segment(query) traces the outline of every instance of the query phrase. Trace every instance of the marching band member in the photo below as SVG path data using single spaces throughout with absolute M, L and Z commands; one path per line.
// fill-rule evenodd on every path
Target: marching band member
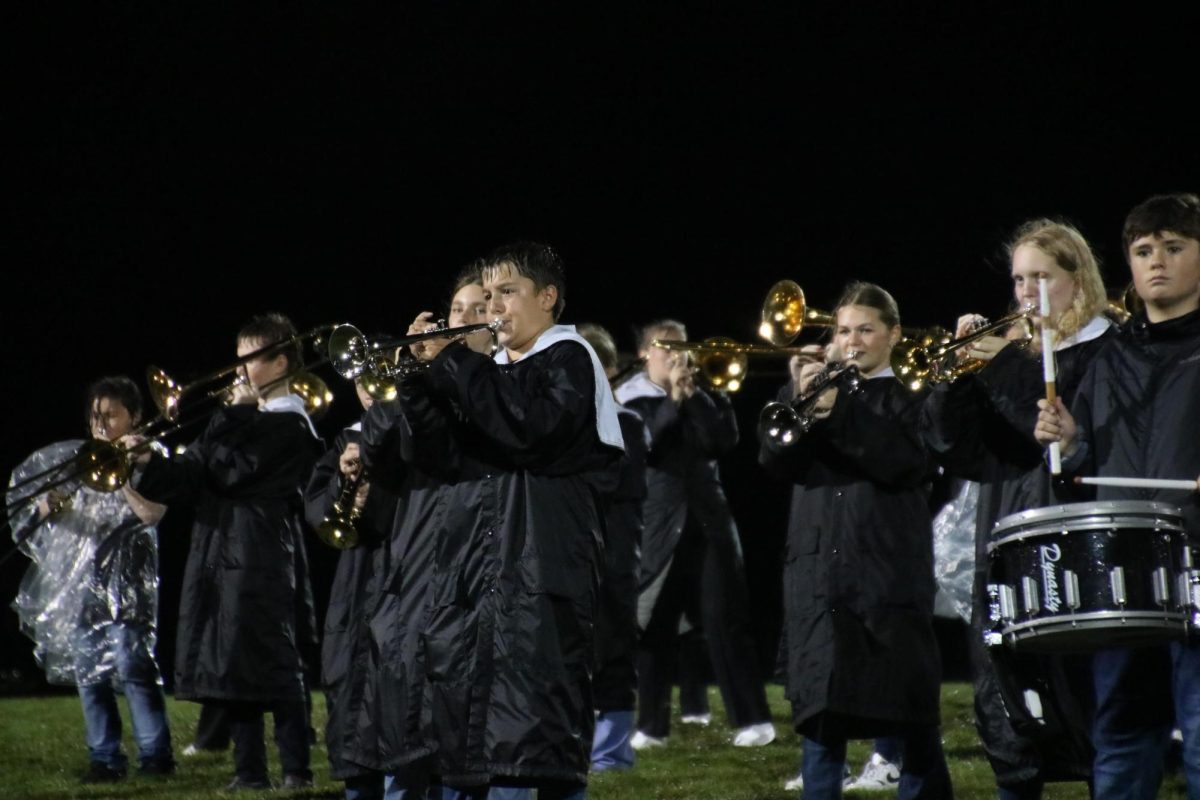
M 438 524 L 447 492 L 444 479 L 418 467 L 413 445 L 421 429 L 410 427 L 422 411 L 421 400 L 403 387 L 417 378 L 400 379 L 397 400 L 374 402 L 363 417 L 361 440 L 361 460 L 372 476 L 370 492 L 389 492 L 393 515 L 384 540 L 374 557 L 371 570 L 373 589 L 368 586 L 362 612 L 361 657 L 352 659 L 361 675 L 361 690 L 347 698 L 344 759 L 385 774 L 384 797 L 390 800 L 424 797 L 434 775 L 432 738 L 421 722 L 429 710 L 425 702 L 426 674 L 422 657 L 423 623 L 429 611 L 432 572 L 438 541 Z M 456 280 L 447 323 L 451 328 L 485 322 L 486 305 L 478 266 L 472 264 Z M 429 364 L 448 342 L 440 338 L 414 344 L 411 349 L 418 360 Z M 489 331 L 466 336 L 467 347 L 488 356 L 493 348 Z M 409 327 L 408 334 L 425 333 L 433 324 L 433 312 L 422 312 Z
M 1079 386 L 1070 411 L 1060 397 L 1053 406 L 1041 399 L 1035 437 L 1043 444 L 1060 442 L 1064 473 L 1147 478 L 1189 478 L 1200 473 L 1200 450 L 1193 425 L 1200 416 L 1200 197 L 1194 194 L 1154 196 L 1135 207 L 1124 220 L 1123 242 L 1136 290 L 1144 305 L 1092 361 Z M 1183 734 L 1183 758 L 1190 798 L 1200 797 L 1200 645 L 1176 642 L 1166 646 L 1099 651 L 1093 658 L 1096 712 L 1093 731 L 1095 796 L 1149 798 L 1157 795 L 1172 716 Z M 1181 507 L 1191 548 L 1200 543 L 1200 493 L 1188 490 L 1150 490 L 1103 486 L 1097 491 L 1100 500 L 1157 500 Z
M 618 417 L 627 453 L 601 489 L 604 495 L 604 568 L 601 582 L 596 625 L 596 672 L 593 680 L 594 704 L 597 713 L 591 760 L 592 771 L 626 769 L 634 765 L 634 751 L 631 744 L 637 693 L 636 655 L 638 634 L 637 621 L 637 595 L 640 549 L 644 526 L 643 506 L 646 495 L 646 463 L 648 433 L 644 422 L 636 412 L 618 404 Z M 609 332 L 598 325 L 579 325 L 578 332 L 590 344 L 610 380 L 618 373 L 617 345 Z
M 494 360 L 457 341 L 444 346 L 425 371 L 400 382 L 401 401 L 413 441 L 414 461 L 445 479 L 442 512 L 436 520 L 429 612 L 422 634 L 430 734 L 441 781 L 462 796 L 484 797 L 491 787 L 535 787 L 542 799 L 584 797 L 594 720 L 590 680 L 593 667 L 592 631 L 602 544 L 602 523 L 589 476 L 612 467 L 624 450 L 615 405 L 604 373 L 589 345 L 569 326 L 555 325 L 564 303 L 565 281 L 559 256 L 546 245 L 521 243 L 498 249 L 481 267 L 489 317 L 501 324 L 496 335 L 501 348 Z
M 168 775 L 175 767 L 160 675 L 154 654 L 157 633 L 158 551 L 155 526 L 167 509 L 150 501 L 126 483 L 115 493 L 68 484 L 33 497 L 18 489 L 12 493 L 28 499 L 19 515 L 27 522 L 13 529 L 28 531 L 18 543 L 31 560 L 13 604 L 22 622 L 21 629 L 35 640 L 35 655 L 51 684 L 76 685 L 82 705 L 90 766 L 82 781 L 88 783 L 118 781 L 127 775 L 127 759 L 121 747 L 121 722 L 115 691 L 118 687 L 126 695 L 134 737 L 138 747 L 139 773 Z M 89 387 L 86 400 L 87 423 L 94 439 L 116 441 L 134 429 L 142 418 L 142 398 L 136 384 L 125 376 L 101 378 Z M 42 448 L 13 471 L 14 484 L 50 465 L 62 464 L 80 448 L 76 439 Z
M 686 340 L 686 329 L 678 321 L 662 320 L 643 327 L 639 355 L 645 359 L 645 370 L 619 387 L 616 398 L 644 418 L 651 438 L 646 467 L 648 484 L 638 606 L 641 635 L 638 664 L 639 720 L 633 743 L 636 748 L 661 745 L 669 734 L 671 690 L 678 660 L 680 620 L 685 613 L 705 630 L 714 671 L 738 747 L 767 745 L 775 736 L 750 629 L 748 594 L 737 527 L 721 485 L 717 459 L 733 450 L 739 436 L 732 405 L 723 393 L 710 394 L 696 387 L 687 356 L 650 345 L 654 339 Z
M 989 628 L 988 545 L 996 520 L 1013 513 L 1054 503 L 1043 462 L 1043 448 L 1034 438 L 1036 399 L 1044 394 L 1042 363 L 1030 353 L 1040 351 L 1041 337 L 1034 336 L 1025 350 L 999 331 L 976 341 L 964 354 L 985 364 L 978 372 L 936 386 L 929 395 L 922 412 L 922 435 L 928 447 L 953 475 L 981 483 L 976 515 L 975 572 L 969 645 L 974 678 L 976 721 L 1002 799 L 1038 798 L 1046 781 L 1088 780 L 1091 772 L 1090 720 L 1092 703 L 1086 658 L 1017 653 L 984 645 L 984 632 Z M 1058 367 L 1057 389 L 1069 403 L 1090 361 L 1112 336 L 1113 328 L 1103 313 L 1107 301 L 1098 265 L 1084 237 L 1071 225 L 1038 218 L 1021 226 L 1008 245 L 1014 296 L 1018 308 L 1037 308 L 1040 277 L 1047 281 L 1052 319 L 1042 320 L 1036 311 L 1031 319 L 1035 326 L 1050 325 L 1056 330 L 1055 356 Z M 966 336 L 981 319 L 968 314 L 959 320 L 957 336 Z M 1031 712 L 1028 692 L 1035 692 L 1039 703 Z
M 236 774 L 229 789 L 270 789 L 263 733 L 263 713 L 272 711 L 285 788 L 311 786 L 310 737 L 302 648 L 315 643 L 316 634 L 303 540 L 301 490 L 323 448 L 298 396 L 290 393 L 286 376 L 301 365 L 299 345 L 293 342 L 261 354 L 239 367 L 240 382 L 234 389 L 234 404 L 216 411 L 203 434 L 181 456 L 169 458 L 145 452 L 137 457 L 144 470 L 137 489 L 150 500 L 197 506 L 180 603 L 175 692 L 179 699 L 219 702 L 228 708 Z M 296 336 L 294 325 L 280 313 L 255 317 L 237 333 L 239 359 Z
M 930 515 L 925 491 L 933 467 L 917 436 L 916 423 L 921 399 L 891 377 L 890 354 L 901 335 L 899 313 L 892 296 L 873 284 L 853 283 L 838 302 L 834 344 L 862 378 L 853 392 L 837 382 L 815 396 L 807 432 L 790 442 L 764 435 L 759 459 L 774 474 L 795 483 L 785 563 L 785 638 L 787 649 L 787 690 L 797 731 L 804 735 L 803 782 L 805 797 L 841 797 L 848 739 L 892 735 L 904 740 L 899 797 L 947 798 L 953 793 L 939 738 L 940 660 L 932 626 L 934 588 Z M 799 390 L 808 396 L 825 367 L 817 362 L 801 366 Z

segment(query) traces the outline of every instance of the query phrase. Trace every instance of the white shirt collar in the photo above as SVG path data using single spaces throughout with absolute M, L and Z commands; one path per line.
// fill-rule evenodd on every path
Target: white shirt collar
M 1075 333 L 1055 343 L 1054 348 L 1055 352 L 1061 351 L 1076 345 L 1098 338 L 1104 334 L 1112 324 L 1108 318 L 1102 315 L 1097 315 L 1081 329 Z
M 638 373 L 620 385 L 615 391 L 617 402 L 625 404 L 632 400 L 644 397 L 662 397 L 668 395 L 666 390 L 649 379 L 646 373 L 643 371 Z
M 315 439 L 319 437 L 305 409 L 304 402 L 301 397 L 293 393 L 289 393 L 266 400 L 259 408 L 264 412 L 288 412 L 301 414 Z

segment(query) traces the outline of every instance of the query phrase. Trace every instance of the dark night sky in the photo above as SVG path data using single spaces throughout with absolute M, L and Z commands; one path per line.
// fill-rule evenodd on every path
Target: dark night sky
M 695 339 L 718 334 L 751 340 L 765 290 L 780 277 L 799 281 L 815 306 L 828 307 L 849 278 L 876 280 L 896 294 L 907 324 L 951 324 L 960 312 L 1002 313 L 1008 298 L 1001 243 L 1018 222 L 1042 214 L 1070 218 L 1094 242 L 1113 288 L 1126 283 L 1118 232 L 1127 208 L 1156 191 L 1197 190 L 1194 25 L 1176 16 L 1104 20 L 1047 4 L 1035 13 L 997 4 L 961 13 L 897 5 L 804 4 L 764 13 L 738 4 L 599 10 L 592 16 L 447 2 L 430 11 L 369 16 L 334 5 L 184 16 L 158 6 L 115 6 L 87 19 L 69 13 L 7 20 L 13 97 L 6 114 L 9 237 L 5 237 L 6 421 L 0 460 L 9 468 L 39 445 L 81 434 L 81 392 L 91 378 L 120 371 L 137 377 L 152 363 L 183 379 L 229 363 L 239 323 L 258 310 L 283 309 L 302 327 L 347 319 L 367 330 L 402 331 L 417 311 L 440 308 L 456 267 L 508 240 L 535 237 L 557 245 L 569 268 L 566 322 L 601 321 L 629 348 L 631 325 L 662 315 L 685 319 Z M 738 397 L 745 441 L 724 469 L 766 619 L 774 613 L 773 565 L 782 532 L 785 491 L 763 487 L 751 435 L 759 407 L 780 379 L 763 375 Z M 184 550 L 164 542 L 164 610 Z M 353 393 L 343 390 L 323 430 L 330 435 L 352 415 Z M 0 588 L 10 597 L 22 560 L 0 570 Z M 186 531 L 186 515 L 176 512 L 163 532 Z M 12 612 L 4 611 L 3 637 L 12 637 Z

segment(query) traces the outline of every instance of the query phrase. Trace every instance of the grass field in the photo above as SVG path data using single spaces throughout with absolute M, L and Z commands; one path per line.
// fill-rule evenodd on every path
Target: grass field
M 228 753 L 205 753 L 181 760 L 177 774 L 168 778 L 131 777 L 118 784 L 84 787 L 78 782 L 87 765 L 81 710 L 74 694 L 48 697 L 0 699 L 0 797 L 51 800 L 62 798 L 127 798 L 139 800 L 187 800 L 217 796 L 233 774 Z M 779 686 L 770 686 L 769 699 L 781 736 L 767 748 L 732 748 L 717 694 L 713 693 L 714 724 L 706 728 L 675 725 L 668 746 L 640 755 L 638 766 L 629 772 L 600 774 L 592 779 L 588 796 L 597 800 L 652 798 L 666 800 L 782 800 L 796 795 L 783 791 L 784 781 L 798 770 L 799 738 L 788 728 L 789 711 Z M 943 686 L 943 736 L 957 799 L 995 797 L 990 770 L 983 757 L 973 725 L 970 686 L 952 682 Z M 330 781 L 324 748 L 319 743 L 313 755 L 316 788 L 304 791 L 266 793 L 291 798 L 341 798 L 341 784 Z M 192 740 L 199 706 L 167 698 L 176 752 Z M 1087 798 L 1083 784 L 1058 784 L 1047 787 L 1046 798 Z M 851 765 L 858 769 L 869 755 L 869 742 L 852 744 Z M 1169 778 L 1160 795 L 1165 798 L 1186 797 L 1180 779 Z M 313 721 L 321 731 L 324 724 L 324 703 L 317 697 Z M 887 798 L 888 792 L 847 796 Z M 126 731 L 126 752 L 135 751 Z M 278 764 L 272 759 L 273 777 L 279 778 Z

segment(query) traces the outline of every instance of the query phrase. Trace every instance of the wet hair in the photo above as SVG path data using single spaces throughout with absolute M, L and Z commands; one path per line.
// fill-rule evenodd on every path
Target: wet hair
M 481 277 L 485 277 L 507 266 L 517 275 L 528 278 L 533 282 L 535 290 L 539 292 L 548 286 L 554 286 L 557 291 L 556 301 L 552 311 L 554 321 L 558 320 L 565 306 L 566 289 L 564 268 L 561 258 L 553 248 L 545 244 L 534 242 L 516 242 L 499 247 L 479 263 Z
M 106 398 L 120 402 L 135 421 L 140 420 L 143 408 L 143 399 L 138 385 L 132 380 L 125 376 L 105 376 L 92 383 L 86 391 L 85 412 L 85 423 L 90 430 L 92 421 L 93 411 L 97 402 L 101 399 Z
M 605 370 L 618 368 L 618 353 L 614 338 L 606 329 L 599 325 L 590 323 L 577 325 L 577 332 L 585 339 L 595 352 L 602 366 Z
M 1016 230 L 1006 247 L 1010 262 L 1018 247 L 1030 245 L 1053 259 L 1058 266 L 1074 276 L 1077 288 L 1073 296 L 1072 306 L 1064 312 L 1058 322 L 1057 333 L 1060 338 L 1074 334 L 1107 308 L 1107 296 L 1098 262 L 1086 240 L 1078 230 L 1069 223 L 1048 219 L 1035 219 L 1025 223 Z M 1034 352 L 1040 351 L 1040 338 L 1036 336 L 1029 344 Z
M 1127 259 L 1132 242 L 1145 236 L 1160 235 L 1167 230 L 1192 239 L 1200 240 L 1200 196 L 1189 193 L 1154 196 L 1144 201 L 1129 212 L 1124 223 L 1123 234 L 1124 251 Z
M 277 312 L 271 312 L 253 317 L 239 330 L 237 337 L 238 342 L 247 341 L 255 344 L 257 350 L 297 337 L 296 328 L 287 316 Z M 279 348 L 276 352 L 287 356 L 289 373 L 304 366 L 300 342 L 294 341 Z
M 683 323 L 673 319 L 665 318 L 650 322 L 642 327 L 638 334 L 639 350 L 644 350 L 650 347 L 651 342 L 661 334 L 668 331 L 676 333 L 686 341 L 687 333 L 686 327 Z
M 842 307 L 853 305 L 869 307 L 878 311 L 881 319 L 889 330 L 894 327 L 900 325 L 900 316 L 898 306 L 891 294 L 876 284 L 860 281 L 856 281 L 846 286 L 833 312 L 835 316 Z

